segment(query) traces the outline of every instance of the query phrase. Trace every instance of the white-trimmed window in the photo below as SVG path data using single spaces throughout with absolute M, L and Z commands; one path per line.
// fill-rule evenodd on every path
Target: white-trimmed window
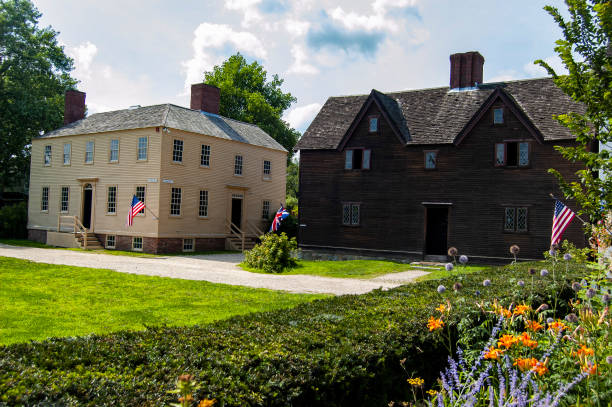
M 209 145 L 205 145 L 203 143 L 201 146 L 201 161 L 200 165 L 203 167 L 209 167 L 210 165 L 210 159 L 211 149 Z
M 63 147 L 63 164 L 66 165 L 70 165 L 71 159 L 71 143 L 65 143 Z
M 60 208 L 60 212 L 64 213 L 68 212 L 69 208 L 69 187 L 62 187 L 61 189 Z
M 94 141 L 87 141 L 86 143 L 85 156 L 85 164 L 92 164 L 94 161 L 94 150 L 95 144 L 94 146 Z
M 116 214 L 117 194 L 117 186 L 108 186 L 107 191 L 107 214 Z
M 106 235 L 105 247 L 109 249 L 115 249 L 116 245 L 116 236 L 114 235 Z
M 46 212 L 48 212 L 49 206 L 49 188 L 48 186 L 44 186 L 43 188 L 42 186 L 41 201 L 41 211 Z
M 271 177 L 271 161 L 269 160 L 264 160 L 263 163 L 263 178 L 266 179 L 270 179 Z
M 504 143 L 495 143 L 495 166 L 502 167 L 500 166 L 515 167 L 525 167 L 529 166 L 530 162 L 529 142 L 504 142 Z
M 502 108 L 497 108 L 493 109 L 493 123 L 496 124 L 503 124 L 504 122 L 504 109 Z
M 109 161 L 112 162 L 118 162 L 119 158 L 119 140 L 117 139 L 113 139 L 111 140 L 110 141 L 110 146 Z
M 180 216 L 181 214 L 182 189 L 180 188 L 174 188 L 174 186 L 171 190 L 170 214 L 172 216 Z
M 147 160 L 148 154 L 148 137 L 144 136 L 145 137 L 139 137 L 138 139 L 137 156 L 137 160 L 138 160 L 142 161 Z
M 138 186 L 136 186 L 135 195 L 144 205 L 146 203 L 145 198 L 146 200 L 146 186 L 142 185 Z M 138 212 L 138 214 L 144 214 L 145 212 L 145 207 Z
M 371 149 L 354 148 L 356 149 L 349 149 L 345 150 L 345 169 L 348 170 L 363 169 L 367 170 L 371 168 Z
M 243 156 L 241 155 L 237 155 L 235 156 L 234 175 L 241 176 L 243 173 Z
M 183 240 L 183 252 L 193 252 L 194 250 L 194 239 L 192 238 L 186 238 L 184 239 Z
M 208 191 L 206 190 L 200 190 L 199 193 L 199 203 L 198 216 L 201 217 L 207 217 L 208 215 Z
M 349 226 L 358 226 L 360 223 L 360 203 L 343 203 L 342 224 Z
M 425 151 L 425 169 L 431 170 L 437 168 L 437 151 Z
M 175 163 L 182 163 L 183 161 L 183 146 L 184 148 L 183 140 L 178 139 L 174 139 L 173 142 L 173 149 L 172 162 Z
M 369 120 L 369 132 L 377 132 L 378 130 L 378 117 L 370 117 Z
M 44 150 L 44 165 L 46 166 L 50 166 L 52 161 L 52 146 L 50 145 L 45 145 Z
M 262 210 L 262 219 L 267 220 L 270 218 L 270 213 L 271 203 L 269 200 L 265 200 L 263 201 Z
M 143 238 L 141 237 L 133 237 L 132 242 L 132 249 L 135 251 L 142 251 L 143 249 Z
M 524 207 L 505 207 L 504 210 L 504 231 L 509 232 L 528 232 L 528 208 Z

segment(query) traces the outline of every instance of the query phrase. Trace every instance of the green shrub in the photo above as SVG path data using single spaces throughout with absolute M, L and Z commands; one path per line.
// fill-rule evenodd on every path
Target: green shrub
M 23 202 L 17 204 L 6 206 L 0 208 L 0 238 L 27 238 L 27 203 Z
M 254 248 L 245 254 L 245 261 L 248 266 L 270 273 L 281 273 L 284 269 L 294 267 L 298 264 L 294 254 L 297 249 L 297 243 L 294 237 L 290 239 L 284 232 L 279 235 L 273 233 L 269 233 L 261 237 L 261 243 L 257 244 Z

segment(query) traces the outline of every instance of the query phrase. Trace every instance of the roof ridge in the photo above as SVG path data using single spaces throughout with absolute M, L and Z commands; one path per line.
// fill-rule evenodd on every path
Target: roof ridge
M 170 103 L 167 104 L 185 110 L 187 110 L 202 114 L 208 115 L 212 115 L 220 117 L 224 119 L 233 121 L 239 123 L 245 124 L 253 127 L 257 127 L 261 129 L 258 125 L 251 123 L 235 119 L 225 116 L 208 112 L 201 110 L 197 110 L 177 105 Z

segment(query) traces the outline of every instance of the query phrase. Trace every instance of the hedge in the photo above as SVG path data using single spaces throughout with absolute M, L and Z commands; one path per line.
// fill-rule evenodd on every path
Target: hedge
M 448 288 L 444 296 L 455 301 L 454 320 L 474 318 L 474 301 L 494 298 L 517 300 L 530 292 L 531 279 L 527 274 L 528 263 L 512 267 L 499 268 L 460 277 L 464 288 L 457 294 L 450 289 L 456 278 L 418 283 L 386 291 L 378 290 L 365 295 L 341 296 L 300 305 L 292 309 L 241 316 L 204 326 L 182 327 L 152 327 L 140 332 L 123 332 L 107 335 L 55 339 L 0 347 L 0 401 L 12 405 L 163 405 L 177 400 L 166 392 L 174 387 L 178 374 L 191 373 L 202 386 L 195 395 L 197 400 L 207 397 L 217 399 L 217 406 L 385 406 L 389 401 L 406 399 L 405 374 L 399 364 L 399 359 L 406 358 L 405 367 L 431 383 L 445 364 L 446 352 L 443 347 L 426 328 L 427 319 L 442 299 L 435 289 L 442 283 Z M 535 280 L 534 303 L 548 301 L 551 279 L 537 276 Z M 578 280 L 585 272 L 581 266 L 572 265 L 566 280 Z M 516 279 L 525 279 L 528 287 L 517 289 Z M 492 279 L 491 287 L 482 287 L 484 278 Z M 537 263 L 539 269 L 547 266 L 543 263 Z M 461 309 L 462 301 L 469 305 Z

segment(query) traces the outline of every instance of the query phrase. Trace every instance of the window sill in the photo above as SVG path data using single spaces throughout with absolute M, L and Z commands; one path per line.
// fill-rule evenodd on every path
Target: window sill
M 172 160 L 171 164 L 176 165 L 184 165 L 183 162 L 173 161 Z
M 105 213 L 105 216 L 117 216 L 117 215 L 116 211 L 115 213 L 107 213 L 109 212 Z
M 183 217 L 182 215 L 171 215 L 173 214 L 169 215 L 169 218 L 174 219 L 179 219 Z
M 148 161 L 148 159 L 137 159 L 137 163 L 144 163 Z
M 142 252 L 143 250 L 142 248 L 138 249 L 136 248 L 132 248 L 132 251 L 137 252 Z
M 243 177 L 243 175 L 241 174 L 234 174 L 235 177 Z
M 111 250 L 115 250 L 116 248 L 116 246 L 105 246 L 105 249 Z
M 342 224 L 342 226 L 347 227 L 354 228 L 359 227 L 362 225 L 358 224 L 353 225 L 347 224 Z
M 209 169 L 210 167 L 210 165 L 200 165 L 199 167 L 203 169 Z
M 84 165 L 92 165 L 95 163 L 93 162 L 84 162 Z
M 113 161 L 110 161 L 107 163 L 112 164 L 117 164 L 120 162 L 117 160 Z
M 210 219 L 209 216 L 198 216 L 198 219 L 203 220 L 208 220 Z

